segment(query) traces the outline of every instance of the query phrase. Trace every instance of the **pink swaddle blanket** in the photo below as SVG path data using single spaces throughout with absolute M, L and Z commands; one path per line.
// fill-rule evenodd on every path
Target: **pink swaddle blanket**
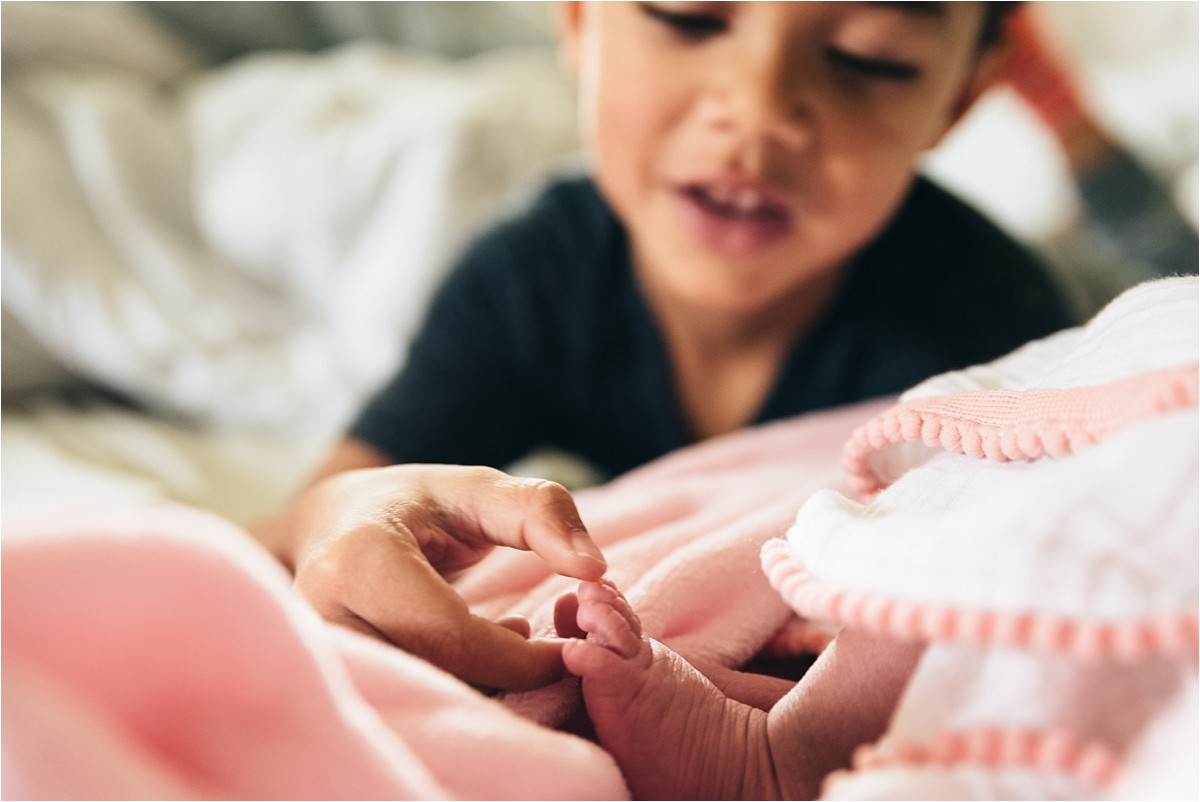
M 423 661 L 325 623 L 293 591 L 286 573 L 242 531 L 213 516 L 180 506 L 161 504 L 61 516 L 6 527 L 3 540 L 3 796 L 10 798 L 626 798 L 627 792 L 617 767 L 600 747 L 534 722 L 558 723 L 578 708 L 578 685 L 570 680 L 537 692 L 490 700 Z M 888 407 L 890 400 L 810 416 L 715 440 L 658 462 L 578 497 L 582 515 L 609 558 L 612 575 L 640 608 L 647 630 L 697 661 L 732 668 L 753 655 L 791 615 L 758 566 L 759 547 L 787 530 L 801 502 L 819 488 L 842 482 L 838 457 L 842 443 L 861 419 Z M 527 613 L 537 632 L 549 631 L 554 599 L 577 583 L 551 574 L 539 558 L 500 549 L 459 583 L 464 596 L 483 614 Z
M 287 574 L 239 530 L 208 514 L 164 504 L 51 519 L 5 534 L 3 564 L 3 791 L 5 798 L 611 798 L 626 796 L 619 770 L 600 749 L 579 739 L 535 725 L 418 659 L 321 621 L 291 590 Z

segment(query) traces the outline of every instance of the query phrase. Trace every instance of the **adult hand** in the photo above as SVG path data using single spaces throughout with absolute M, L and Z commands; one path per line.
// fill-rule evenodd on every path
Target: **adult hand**
M 303 493 L 282 523 L 288 535 L 283 554 L 294 570 L 296 588 L 325 618 L 382 639 L 437 664 L 469 683 L 507 690 L 524 690 L 547 685 L 563 676 L 560 639 L 528 639 L 529 627 L 522 619 L 494 622 L 473 615 L 448 582 L 498 545 L 534 551 L 558 573 L 581 579 L 599 579 L 607 565 L 584 527 L 569 492 L 553 482 L 512 477 L 490 468 L 431 465 L 401 465 L 341 472 L 319 481 Z

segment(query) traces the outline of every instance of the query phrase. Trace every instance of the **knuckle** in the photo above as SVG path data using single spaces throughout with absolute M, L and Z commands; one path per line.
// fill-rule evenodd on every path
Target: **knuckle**
M 336 600 L 344 598 L 346 589 L 345 585 L 351 570 L 345 548 L 329 547 L 309 556 L 297 567 L 294 585 L 301 594 L 324 614 Z
M 303 596 L 320 609 L 340 609 L 345 605 L 352 605 L 363 589 L 362 578 L 369 572 L 368 565 L 377 554 L 373 546 L 374 533 L 367 529 L 348 529 L 315 546 L 296 567 L 294 585 Z
M 526 539 L 540 527 L 549 526 L 556 532 L 564 526 L 569 528 L 582 526 L 572 496 L 568 490 L 559 483 L 543 479 L 522 479 L 520 486 L 521 505 L 523 510 L 522 534 Z M 531 524 L 535 525 L 533 530 L 529 529 Z
M 394 536 L 407 536 L 409 533 L 422 530 L 434 524 L 444 513 L 436 501 L 424 498 L 392 497 L 385 500 L 379 507 L 379 518 L 384 530 Z
M 461 626 L 421 626 L 395 633 L 393 638 L 397 645 L 409 652 L 454 673 L 459 673 L 466 661 L 467 653 L 467 643 Z
M 563 485 L 550 480 L 535 478 L 523 478 L 518 480 L 518 485 L 521 491 L 525 495 L 528 507 L 550 509 L 557 511 L 566 506 L 574 506 L 570 493 Z
M 482 483 L 496 485 L 502 485 L 512 477 L 500 470 L 489 466 L 466 466 L 462 467 L 455 467 L 453 470 L 469 478 Z

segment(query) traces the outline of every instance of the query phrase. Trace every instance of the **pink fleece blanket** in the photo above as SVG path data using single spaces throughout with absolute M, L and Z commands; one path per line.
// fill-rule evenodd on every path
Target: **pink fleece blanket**
M 425 662 L 322 622 L 292 590 L 288 575 L 237 527 L 201 511 L 163 504 L 60 516 L 8 527 L 3 536 L 3 793 L 6 798 L 626 798 L 627 792 L 616 764 L 594 744 L 544 725 L 562 722 L 580 703 L 574 682 L 500 700 L 488 699 Z M 759 567 L 761 544 L 786 532 L 802 502 L 817 489 L 842 486 L 841 446 L 857 424 L 888 406 L 882 401 L 792 420 L 719 439 L 669 457 L 578 497 L 584 519 L 609 558 L 611 573 L 640 611 L 647 631 L 701 665 L 734 667 L 756 654 L 792 616 Z M 495 615 L 516 611 L 530 616 L 535 632 L 549 631 L 553 600 L 575 582 L 551 575 L 537 557 L 498 550 L 461 581 L 460 590 L 479 612 Z

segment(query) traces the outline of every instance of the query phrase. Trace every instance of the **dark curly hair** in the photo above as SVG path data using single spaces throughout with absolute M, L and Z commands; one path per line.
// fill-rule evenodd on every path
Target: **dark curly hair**
M 984 2 L 984 18 L 980 36 L 980 48 L 982 49 L 998 43 L 1003 40 L 1005 27 L 1010 16 L 1022 4 L 1018 1 L 1014 2 Z

